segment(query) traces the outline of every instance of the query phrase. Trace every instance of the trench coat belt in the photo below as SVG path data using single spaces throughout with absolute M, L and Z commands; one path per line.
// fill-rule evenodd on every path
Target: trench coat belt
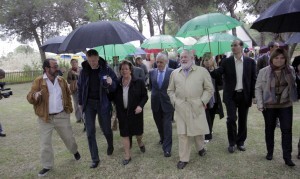
M 199 116 L 195 115 L 199 112 L 200 109 L 196 108 L 195 107 L 193 104 L 192 100 L 200 99 L 201 101 L 201 98 L 200 97 L 196 98 L 198 97 L 186 97 L 180 98 L 182 97 L 176 97 L 179 99 L 184 101 L 189 104 L 189 108 L 191 109 L 191 113 L 193 114 L 191 114 L 194 120 L 195 119 Z

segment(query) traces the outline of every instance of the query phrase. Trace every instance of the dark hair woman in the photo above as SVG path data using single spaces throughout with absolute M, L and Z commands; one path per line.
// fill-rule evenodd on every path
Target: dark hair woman
M 297 101 L 297 91 L 295 83 L 295 79 L 296 79 L 294 70 L 289 64 L 289 59 L 287 53 L 282 49 L 277 49 L 270 55 L 270 65 L 260 70 L 257 79 L 255 89 L 255 94 L 257 101 L 257 107 L 259 111 L 262 111 L 264 117 L 265 123 L 265 137 L 267 149 L 266 159 L 271 161 L 273 157 L 274 145 L 274 133 L 276 126 L 276 118 L 279 118 L 282 137 L 282 142 L 283 158 L 286 165 L 291 166 L 296 166 L 291 159 L 292 145 L 293 102 Z
M 127 165 L 131 161 L 130 146 L 130 141 L 131 137 L 135 135 L 139 146 L 141 151 L 145 153 L 145 147 L 142 141 L 143 129 L 143 108 L 146 103 L 148 99 L 147 90 L 144 81 L 140 79 L 134 79 L 133 74 L 133 64 L 129 61 L 125 60 L 120 63 L 119 69 L 121 75 L 114 97 L 114 101 L 116 106 L 117 116 L 119 121 L 119 125 L 120 135 L 121 135 L 125 153 L 125 157 L 123 161 L 122 160 L 123 165 Z

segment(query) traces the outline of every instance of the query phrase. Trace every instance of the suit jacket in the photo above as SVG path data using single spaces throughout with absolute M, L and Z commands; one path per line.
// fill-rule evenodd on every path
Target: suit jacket
M 269 55 L 268 57 L 269 53 L 267 53 L 263 55 L 257 59 L 256 72 L 256 74 L 258 74 L 260 69 L 264 68 L 264 67 L 268 66 Z
M 233 56 L 227 58 L 222 62 L 220 67 L 219 68 L 215 70 L 218 74 L 219 75 L 223 75 L 223 101 L 225 104 L 230 102 L 234 99 L 235 89 L 237 81 L 235 65 L 235 61 Z M 246 105 L 250 107 L 252 104 L 252 100 L 255 96 L 255 92 L 256 74 L 256 65 L 254 60 L 248 57 L 243 56 L 243 86 L 244 98 L 246 102 Z
M 174 110 L 169 97 L 167 93 L 167 90 L 169 83 L 170 76 L 173 70 L 174 69 L 168 68 L 166 68 L 166 70 L 164 78 L 162 85 L 162 86 L 160 89 L 157 80 L 158 73 L 158 69 L 157 68 L 152 70 L 149 73 L 149 88 L 151 91 L 151 107 L 152 111 L 158 111 L 160 105 L 162 108 L 163 112 L 173 112 Z

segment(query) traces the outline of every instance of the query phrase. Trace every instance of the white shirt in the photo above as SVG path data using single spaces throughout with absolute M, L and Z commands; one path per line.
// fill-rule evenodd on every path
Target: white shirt
M 62 95 L 62 91 L 57 79 L 57 77 L 55 78 L 54 83 L 54 84 L 50 81 L 46 74 L 44 74 L 43 77 L 44 80 L 46 81 L 49 93 L 49 114 L 58 113 L 62 112 L 64 108 L 63 107 Z
M 128 105 L 128 95 L 129 87 L 131 80 L 130 80 L 126 86 L 122 86 L 123 88 L 123 104 L 125 109 L 127 109 Z
M 241 56 L 241 59 L 236 59 L 235 55 L 234 57 L 235 63 L 236 75 L 237 81 L 236 85 L 235 90 L 239 90 L 243 89 L 243 56 Z

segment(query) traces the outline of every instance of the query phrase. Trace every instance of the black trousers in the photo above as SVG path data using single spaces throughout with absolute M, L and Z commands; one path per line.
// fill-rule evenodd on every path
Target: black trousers
M 274 146 L 274 130 L 275 132 L 277 118 L 279 118 L 280 124 L 282 142 L 283 158 L 286 159 L 291 159 L 292 145 L 292 125 L 293 107 L 289 107 L 285 108 L 268 108 L 263 111 L 263 114 L 265 122 L 265 138 L 267 150 L 269 154 L 273 154 Z
M 235 92 L 234 99 L 226 103 L 227 116 L 227 132 L 229 144 L 230 146 L 234 146 L 236 145 L 240 146 L 244 145 L 244 143 L 247 137 L 247 119 L 249 107 L 246 105 L 246 101 L 245 101 L 243 92 Z M 236 123 L 236 122 L 238 119 L 238 127 Z M 238 117 L 237 115 L 238 112 Z
M 218 108 L 218 104 L 216 102 L 212 108 L 208 108 L 205 110 L 206 114 L 206 116 L 210 132 L 210 133 L 205 135 L 205 140 L 211 140 L 212 138 L 212 130 L 213 126 L 216 113 Z

